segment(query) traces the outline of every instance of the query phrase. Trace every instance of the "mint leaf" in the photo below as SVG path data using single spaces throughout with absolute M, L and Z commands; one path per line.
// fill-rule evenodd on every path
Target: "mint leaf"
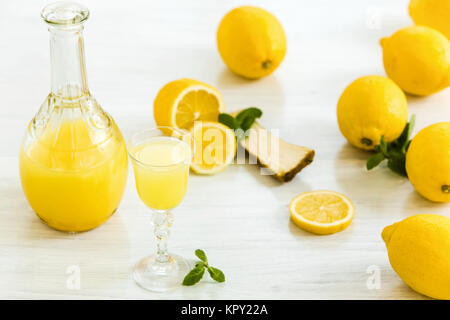
M 410 123 L 407 123 L 404 129 L 401 134 L 397 140 L 392 142 L 392 145 L 398 147 L 403 147 L 408 140 L 409 138 L 409 133 Z
M 256 119 L 262 117 L 262 111 L 255 107 L 250 107 L 239 112 L 236 117 L 234 117 L 228 114 L 224 113 L 219 114 L 218 121 L 223 124 L 234 130 L 235 130 L 235 134 L 238 129 L 242 129 L 243 132 L 246 132 L 253 124 Z M 239 134 L 237 136 L 238 140 L 243 139 L 246 135 Z
M 366 164 L 367 171 L 368 170 L 370 170 L 379 165 L 382 161 L 386 159 L 385 155 L 384 154 L 380 152 L 381 153 L 377 153 L 369 158 Z
M 252 125 L 256 119 L 261 117 L 262 116 L 262 112 L 260 109 L 253 107 L 241 111 L 236 117 L 236 120 L 239 126 L 242 130 L 247 131 Z
M 409 147 L 410 142 L 411 142 L 410 138 L 412 134 L 415 124 L 415 115 L 414 113 L 411 117 L 409 122 L 407 126 L 407 137 L 405 142 L 404 142 L 402 150 L 405 152 L 406 152 Z
M 388 160 L 388 167 L 393 171 L 401 175 L 406 177 L 407 175 L 407 173 L 405 167 L 405 162 L 404 158 L 398 157 L 393 157 Z
M 254 117 L 249 116 L 245 118 L 244 118 L 240 126 L 241 128 L 244 132 L 251 128 L 252 124 L 254 123 L 255 119 Z
M 203 263 L 199 263 L 186 275 L 183 281 L 182 285 L 187 286 L 191 286 L 199 282 L 203 276 L 205 271 L 205 266 Z
M 225 113 L 221 113 L 220 115 L 219 113 L 218 121 L 223 124 L 234 130 L 238 129 L 239 127 L 235 118 L 230 115 Z
M 407 137 L 409 141 L 410 136 L 411 137 L 413 129 L 414 129 L 416 116 L 414 115 L 416 114 L 412 114 L 412 115 L 408 124 L 409 124 L 408 128 L 408 132 Z
M 374 147 L 376 154 L 369 158 L 366 164 L 367 169 L 370 170 L 379 165 L 384 159 L 388 159 L 388 167 L 393 171 L 403 176 L 407 176 L 405 165 L 406 159 L 406 153 L 408 149 L 411 142 L 410 138 L 415 124 L 415 115 L 412 115 L 409 122 L 405 126 L 405 127 L 399 137 L 395 140 L 389 143 L 386 143 L 384 136 L 381 136 L 380 143 Z
M 198 261 L 195 266 L 185 277 L 182 283 L 185 286 L 191 286 L 199 282 L 202 278 L 205 272 L 205 269 L 207 269 L 209 274 L 210 274 L 211 278 L 218 282 L 225 282 L 225 276 L 222 271 L 216 268 L 209 266 L 207 260 L 206 253 L 200 249 L 195 250 L 195 255 L 202 261 Z
M 387 157 L 388 157 L 388 146 L 385 140 L 384 135 L 382 135 L 380 141 L 380 146 L 379 144 L 381 152 Z
M 212 279 L 213 279 L 218 282 L 223 282 L 225 281 L 225 277 L 224 273 L 220 270 L 216 268 L 212 267 L 208 267 L 208 271 Z
M 410 145 L 412 140 L 411 140 L 407 142 L 405 149 L 405 154 L 409 148 Z
M 200 249 L 196 249 L 198 250 L 195 250 L 195 255 L 202 261 L 206 263 L 208 263 L 206 255 L 204 251 Z
M 251 107 L 246 109 L 245 109 L 238 113 L 237 117 L 236 115 L 236 120 L 240 128 L 241 127 L 242 129 L 242 125 L 244 122 L 244 120 L 248 118 L 253 119 L 252 124 L 254 120 L 261 117 L 262 115 L 262 111 L 259 109 L 255 107 Z

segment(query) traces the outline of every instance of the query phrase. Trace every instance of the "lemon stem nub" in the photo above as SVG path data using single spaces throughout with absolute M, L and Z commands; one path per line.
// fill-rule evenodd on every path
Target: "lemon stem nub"
M 361 141 L 362 144 L 368 146 L 372 146 L 373 143 L 371 139 L 366 138 L 362 138 Z
M 442 185 L 441 188 L 442 192 L 445 193 L 450 193 L 450 186 L 448 185 Z
M 267 60 L 263 62 L 262 65 L 263 69 L 269 69 L 271 67 L 272 63 L 270 60 Z

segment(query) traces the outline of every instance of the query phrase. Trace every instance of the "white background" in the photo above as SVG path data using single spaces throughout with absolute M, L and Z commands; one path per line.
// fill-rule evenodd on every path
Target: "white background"
M 407 1 L 376 0 L 368 1 L 226 1 L 222 0 L 166 1 L 84 1 L 92 12 L 84 33 L 89 84 L 92 93 L 117 122 L 126 139 L 133 131 L 154 126 L 152 107 L 156 92 L 167 82 L 182 77 L 196 78 L 217 87 L 224 96 L 228 112 L 247 106 L 258 106 L 265 112 L 260 122 L 266 127 L 280 129 L 280 136 L 290 142 L 315 148 L 316 156 L 314 162 L 289 183 L 281 184 L 267 176 L 261 176 L 256 166 L 230 166 L 226 172 L 210 177 L 192 175 L 187 195 L 181 206 L 175 210 L 175 223 L 169 245 L 172 251 L 192 258 L 195 248 L 204 248 L 212 264 L 225 272 L 227 280 L 223 285 L 205 279 L 199 285 L 164 294 L 148 293 L 136 286 L 129 276 L 132 265 L 140 258 L 153 251 L 155 243 L 150 225 L 149 212 L 138 199 L 131 170 L 125 195 L 117 213 L 104 225 L 92 231 L 77 235 L 69 235 L 47 228 L 33 213 L 22 192 L 18 172 L 18 151 L 25 129 L 49 91 L 50 83 L 48 33 L 38 14 L 46 1 L 10 1 L 0 0 L 0 298 L 53 298 L 236 299 L 255 298 L 294 299 L 305 298 L 420 299 L 425 298 L 407 287 L 391 269 L 380 233 L 384 226 L 418 213 L 436 213 L 450 216 L 450 206 L 431 203 L 417 194 L 408 181 L 383 167 L 366 173 L 364 166 L 369 154 L 350 147 L 338 130 L 335 113 L 336 103 L 344 87 L 357 77 L 370 74 L 384 74 L 379 39 L 411 23 L 407 10 Z M 256 4 L 274 13 L 285 27 L 289 49 L 283 63 L 273 75 L 257 81 L 247 81 L 232 74 L 224 65 L 217 51 L 215 33 L 220 19 L 227 11 L 241 4 Z M 298 193 L 318 189 L 328 189 L 344 192 L 356 205 L 355 219 L 347 230 L 331 236 L 317 236 L 300 230 L 289 220 L 288 203 Z M 417 115 L 416 131 L 435 122 L 450 119 L 450 89 L 426 98 L 408 97 L 410 112 Z M 74 265 L 81 269 L 81 288 L 75 291 L 67 287 L 67 269 Z M 370 290 L 367 286 L 369 266 L 379 270 L 380 289 Z

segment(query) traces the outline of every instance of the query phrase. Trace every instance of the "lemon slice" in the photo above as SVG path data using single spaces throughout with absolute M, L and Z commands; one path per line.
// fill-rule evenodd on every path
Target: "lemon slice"
M 315 191 L 303 193 L 293 198 L 289 206 L 291 218 L 297 226 L 307 231 L 317 234 L 332 234 L 343 230 L 348 227 L 352 220 L 354 215 L 354 207 L 351 201 L 345 196 L 339 193 L 331 191 Z
M 224 103 L 223 98 L 217 89 L 205 83 L 192 79 L 180 79 L 168 83 L 160 90 L 154 102 L 154 118 L 158 126 L 167 126 L 184 129 L 190 129 L 193 125 L 195 121 L 217 121 L 219 113 L 224 112 Z
M 190 131 L 191 135 L 195 142 L 195 151 L 191 165 L 191 169 L 195 172 L 201 174 L 214 174 L 224 170 L 233 160 L 236 152 L 236 140 L 233 130 L 222 124 L 217 122 L 201 121 L 197 121 Z

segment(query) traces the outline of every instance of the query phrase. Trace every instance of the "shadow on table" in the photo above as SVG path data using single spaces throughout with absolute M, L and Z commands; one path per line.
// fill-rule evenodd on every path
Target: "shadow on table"
M 404 195 L 404 188 L 399 187 L 410 184 L 408 179 L 395 173 L 388 169 L 385 162 L 378 167 L 369 171 L 365 168 L 367 160 L 373 153 L 355 148 L 348 143 L 345 143 L 337 154 L 334 161 L 334 173 L 336 182 L 345 194 L 353 201 L 361 200 L 370 207 L 376 207 L 380 214 L 384 211 L 382 209 L 398 202 Z
M 253 84 L 258 80 L 247 79 L 238 75 L 233 72 L 228 68 L 224 66 L 218 77 L 217 82 L 220 87 L 224 89 L 233 88 L 242 88 L 242 86 L 248 86 Z
M 402 281 L 400 281 L 391 292 L 392 296 L 388 298 L 393 299 L 398 299 L 396 298 L 400 296 L 405 298 L 402 299 L 417 300 L 434 300 L 434 299 L 424 295 L 415 291 Z
M 444 208 L 445 204 L 432 202 L 424 198 L 417 193 L 407 178 L 399 175 L 391 171 L 387 166 L 385 161 L 378 167 L 370 171 L 365 168 L 365 163 L 372 153 L 357 149 L 347 143 L 342 146 L 335 159 L 334 166 L 334 171 L 337 184 L 341 187 L 346 195 L 353 201 L 362 201 L 380 214 L 392 215 L 392 210 L 397 210 L 403 214 L 405 218 L 413 214 L 422 213 L 428 209 Z
M 277 199 L 279 203 L 283 205 L 285 208 L 286 217 L 288 222 L 288 231 L 294 236 L 296 240 L 303 243 L 306 241 L 323 241 L 327 242 L 327 248 L 332 247 L 337 247 L 345 243 L 347 239 L 352 236 L 354 226 L 353 222 L 350 226 L 341 232 L 330 235 L 317 235 L 304 230 L 298 227 L 289 217 L 289 204 L 292 198 L 300 193 L 313 190 L 312 189 L 311 185 L 302 180 L 301 171 L 292 181 L 284 183 L 280 182 L 269 176 L 260 174 L 260 167 L 256 165 L 246 165 L 246 169 L 258 182 L 267 186 Z M 335 241 L 338 237 L 341 241 Z
M 241 166 L 245 167 L 246 171 L 256 180 L 261 184 L 266 186 L 267 187 L 271 188 L 275 188 L 283 186 L 284 183 L 275 179 L 275 178 L 268 174 L 266 170 L 259 165 L 257 164 L 251 164 L 245 163 L 247 164 L 238 164 Z M 248 158 L 245 160 L 248 161 Z M 240 145 L 239 148 L 241 148 Z
M 344 245 L 346 241 L 352 237 L 354 227 L 354 223 L 352 223 L 344 230 L 333 234 L 327 235 L 318 235 L 304 230 L 298 227 L 290 218 L 288 224 L 289 232 L 295 237 L 297 241 L 304 243 L 306 239 L 306 241 L 313 241 L 326 242 L 326 247 L 327 249 Z
M 266 169 L 256 164 L 241 164 L 241 166 L 245 166 L 245 170 L 260 184 L 265 185 L 275 196 L 278 200 L 280 204 L 285 204 L 287 207 L 292 198 L 296 195 L 302 192 L 310 191 L 312 186 L 302 180 L 301 172 L 296 175 L 292 181 L 286 182 L 282 182 L 273 177 Z M 304 170 L 308 170 L 307 166 Z
M 433 202 L 423 197 L 416 191 L 412 188 L 411 192 L 409 194 L 406 198 L 404 202 L 403 211 L 410 213 L 410 215 L 416 214 L 419 212 L 414 212 L 414 210 L 426 211 L 427 209 L 431 209 L 435 210 L 438 209 L 442 209 L 442 215 L 445 211 L 449 213 L 448 203 L 443 203 Z M 450 217 L 450 213 L 446 215 Z
M 225 66 L 219 74 L 217 81 L 217 87 L 223 94 L 227 104 L 226 108 L 227 112 L 234 111 L 252 106 L 261 108 L 263 112 L 262 123 L 265 123 L 266 119 L 277 119 L 285 103 L 285 99 L 282 86 L 275 74 L 259 79 L 247 79 L 237 75 L 227 68 Z

